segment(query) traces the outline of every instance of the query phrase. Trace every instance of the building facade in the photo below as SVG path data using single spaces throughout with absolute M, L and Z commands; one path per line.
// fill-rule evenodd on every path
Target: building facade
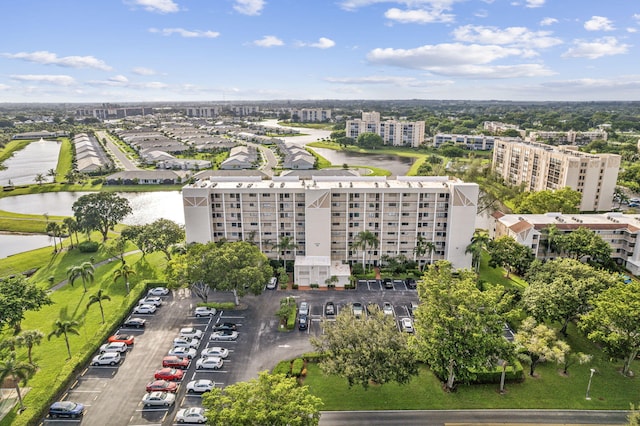
M 425 126 L 424 121 L 409 122 L 405 121 L 391 120 L 381 121 L 380 116 L 378 112 L 362 112 L 362 119 L 346 120 L 346 136 L 356 140 L 360 134 L 367 133 L 375 133 L 382 137 L 385 145 L 418 147 L 424 142 Z
M 395 179 L 380 177 L 318 176 L 303 181 L 296 176 L 274 177 L 270 180 L 251 177 L 242 178 L 234 177 L 229 178 L 213 176 L 182 188 L 187 242 L 234 241 L 254 241 L 269 258 L 296 258 L 296 281 L 304 286 L 303 278 L 312 273 L 305 267 L 335 272 L 344 265 L 362 261 L 363 253 L 353 248 L 352 243 L 360 232 L 370 231 L 378 238 L 379 246 L 365 254 L 372 263 L 378 264 L 384 255 L 392 257 L 403 255 L 422 264 L 444 259 L 451 261 L 455 268 L 470 268 L 472 258 L 465 251 L 475 230 L 475 219 L 479 189 L 477 184 L 446 177 L 412 177 L 400 176 Z M 297 248 L 286 253 L 273 249 L 285 235 L 297 243 Z M 416 257 L 415 248 L 421 242 L 432 242 L 434 249 L 421 258 Z M 321 280 L 315 283 L 322 287 L 327 285 Z
M 331 120 L 331 110 L 319 108 L 309 109 L 303 108 L 305 109 L 293 110 L 291 113 L 292 119 L 297 117 L 297 121 L 304 122 L 327 122 Z
M 497 139 L 494 146 L 492 168 L 498 174 L 508 183 L 512 185 L 519 185 L 523 184 L 526 191 L 554 190 L 568 187 L 581 193 L 582 197 L 579 211 L 609 211 L 612 207 L 613 197 L 621 161 L 621 156 L 614 154 L 590 154 L 578 151 L 573 147 L 562 146 L 554 147 L 549 145 L 530 142 L 517 142 Z
M 450 143 L 471 150 L 490 150 L 494 148 L 495 139 L 493 136 L 477 135 L 447 134 L 436 134 L 433 138 L 433 146 L 437 148 L 446 143 Z
M 611 212 L 602 214 L 566 214 L 556 213 L 515 215 L 515 214 L 504 215 L 500 213 L 494 214 L 493 237 L 510 236 L 519 243 L 531 248 L 536 258 L 542 260 L 553 259 L 559 255 L 550 248 L 546 230 L 553 225 L 559 234 L 569 233 L 581 227 L 589 229 L 597 233 L 611 248 L 611 257 L 619 264 L 625 267 L 634 275 L 640 274 L 640 244 L 637 244 L 640 231 L 640 214 L 625 214 L 617 212 Z

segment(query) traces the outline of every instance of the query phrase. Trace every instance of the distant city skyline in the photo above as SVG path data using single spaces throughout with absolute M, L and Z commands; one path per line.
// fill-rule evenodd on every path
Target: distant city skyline
M 0 13 L 4 18 L 0 34 L 0 102 L 177 102 L 351 99 L 428 99 L 542 101 L 640 101 L 640 2 L 621 0 L 395 0 L 148 0 L 68 1 L 28 0 L 0 2 Z

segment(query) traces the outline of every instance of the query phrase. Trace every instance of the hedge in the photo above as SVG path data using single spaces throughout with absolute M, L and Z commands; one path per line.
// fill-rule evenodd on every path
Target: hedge
M 293 330 L 295 327 L 296 323 L 297 311 L 296 309 L 292 309 L 287 319 L 287 323 L 286 328 L 289 330 Z
M 470 383 L 477 384 L 483 384 L 500 383 L 502 372 L 502 367 L 497 366 L 492 370 L 473 371 L 477 378 Z M 516 361 L 514 365 L 507 365 L 505 376 L 505 381 L 509 382 L 520 381 L 524 380 L 524 371 L 523 367 L 519 361 Z
M 289 377 L 291 372 L 291 361 L 289 360 L 283 360 L 285 361 L 280 361 L 272 371 L 272 374 L 283 374 Z
M 291 375 L 295 377 L 300 377 L 302 373 L 302 371 L 304 367 L 304 360 L 301 358 L 297 358 L 295 359 L 294 359 L 291 365 Z

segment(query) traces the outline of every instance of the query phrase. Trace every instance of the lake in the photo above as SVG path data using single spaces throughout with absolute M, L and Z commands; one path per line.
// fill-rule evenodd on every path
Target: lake
M 340 166 L 346 163 L 351 166 L 373 166 L 388 170 L 392 173 L 392 177 L 406 175 L 411 166 L 416 160 L 412 157 L 402 157 L 394 155 L 382 154 L 373 154 L 359 153 L 350 151 L 336 150 L 332 149 L 309 147 L 333 164 Z
M 52 177 L 46 175 L 50 169 L 56 169 L 58 160 L 61 143 L 54 141 L 47 141 L 41 140 L 30 143 L 23 149 L 14 153 L 13 155 L 2 163 L 4 169 L 0 171 L 0 186 L 33 184 L 36 183 L 35 179 L 38 174 L 42 174 L 45 179 L 43 182 L 52 182 Z

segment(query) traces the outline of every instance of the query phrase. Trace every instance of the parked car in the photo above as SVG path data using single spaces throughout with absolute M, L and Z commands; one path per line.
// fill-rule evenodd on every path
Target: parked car
M 638 202 L 630 202 L 628 205 L 628 207 L 639 207 L 640 205 L 640 203 Z
M 133 317 L 129 317 L 123 324 L 123 327 L 128 328 L 144 328 L 146 325 L 146 319 Z
M 164 296 L 169 294 L 169 289 L 165 287 L 156 287 L 154 288 L 153 288 L 148 291 L 148 295 L 153 296 Z
M 404 332 L 412 333 L 414 332 L 413 323 L 411 319 L 411 318 L 406 317 L 401 319 L 401 327 Z
M 113 335 L 108 338 L 108 342 L 122 342 L 128 345 L 129 346 L 134 344 L 135 336 L 126 334 L 117 334 Z
M 133 313 L 136 314 L 153 314 L 155 313 L 157 309 L 155 305 L 143 304 L 142 305 L 138 305 L 133 309 Z
M 162 367 L 175 368 L 183 369 L 187 369 L 190 363 L 189 358 L 172 355 L 168 355 L 163 358 L 162 363 Z
M 197 354 L 197 353 L 196 349 L 192 348 L 182 347 L 174 347 L 168 352 L 168 356 L 175 356 L 190 359 L 194 358 Z
M 200 345 L 200 341 L 199 339 L 180 336 L 173 339 L 173 346 L 175 347 L 179 347 L 196 348 Z
M 163 304 L 163 302 L 161 298 L 156 296 L 147 296 L 147 297 L 140 299 L 138 303 L 140 305 L 153 305 L 157 307 Z
M 211 334 L 210 339 L 210 340 L 219 341 L 225 340 L 226 341 L 231 341 L 236 340 L 238 336 L 238 331 L 222 330 L 220 331 L 215 331 Z
M 300 329 L 298 330 L 306 330 L 308 327 L 308 319 L 307 315 L 300 315 L 298 320 L 299 324 L 298 328 Z
M 52 403 L 50 407 L 48 413 L 50 417 L 55 418 L 62 417 L 73 418 L 77 418 L 83 415 L 85 407 L 83 404 L 70 401 L 60 401 Z
M 330 301 L 326 303 L 325 308 L 325 315 L 328 316 L 335 315 L 335 306 L 334 302 Z
M 225 359 L 227 358 L 229 354 L 229 350 L 225 348 L 219 347 L 215 346 L 217 347 L 210 347 L 205 349 L 201 351 L 201 357 L 216 356 Z
M 178 383 L 172 382 L 165 380 L 154 380 L 146 385 L 146 392 L 157 392 L 155 391 L 164 392 L 170 392 L 175 393 L 178 389 Z
M 213 330 L 214 331 L 229 330 L 233 331 L 237 331 L 237 326 L 235 323 L 225 322 L 214 325 Z
M 415 316 L 415 311 L 418 307 L 418 303 L 416 302 L 411 302 L 409 306 L 408 304 L 407 310 L 408 309 L 410 315 L 413 317 Z
M 394 288 L 393 281 L 391 278 L 384 278 L 383 281 L 383 285 L 385 289 L 392 289 Z
M 179 369 L 171 368 L 162 368 L 155 371 L 154 376 L 155 379 L 160 380 L 174 381 L 178 381 L 182 379 L 184 375 L 184 371 Z
M 206 413 L 206 409 L 199 407 L 192 407 L 188 408 L 183 408 L 177 411 L 176 420 L 179 423 L 194 423 L 203 424 L 207 422 Z
M 117 352 L 122 353 L 127 351 L 128 347 L 127 343 L 121 342 L 112 342 L 101 345 L 99 349 L 100 353 L 111 352 Z
M 200 339 L 202 336 L 203 332 L 200 330 L 193 327 L 186 327 L 181 329 L 180 330 L 180 336 L 184 337 Z
M 196 361 L 196 369 L 220 369 L 223 365 L 223 360 L 219 357 L 210 356 L 201 358 Z
M 217 311 L 216 310 L 215 308 L 207 307 L 196 307 L 194 313 L 195 317 L 211 316 L 215 315 Z
M 214 382 L 210 380 L 206 379 L 201 379 L 199 380 L 195 380 L 188 383 L 186 388 L 188 393 L 204 393 L 212 390 L 214 386 Z
M 410 277 L 408 277 L 405 281 L 408 288 L 411 289 L 416 289 L 417 287 L 417 283 L 415 279 Z
M 308 315 L 309 313 L 309 307 L 307 302 L 301 302 L 299 308 L 299 315 Z
M 357 318 L 361 318 L 364 312 L 364 308 L 361 302 L 354 302 L 352 305 L 352 309 L 353 315 Z
M 121 362 L 121 356 L 119 352 L 106 352 L 99 355 L 94 356 L 90 364 L 93 366 L 108 365 L 113 366 Z
M 395 315 L 393 307 L 390 302 L 384 302 L 383 305 L 382 310 L 385 315 L 393 316 Z
M 276 289 L 278 282 L 278 281 L 277 277 L 271 277 L 269 281 L 266 286 L 267 289 Z
M 175 394 L 167 392 L 152 392 L 146 393 L 143 397 L 142 402 L 144 406 L 172 406 L 175 402 Z

